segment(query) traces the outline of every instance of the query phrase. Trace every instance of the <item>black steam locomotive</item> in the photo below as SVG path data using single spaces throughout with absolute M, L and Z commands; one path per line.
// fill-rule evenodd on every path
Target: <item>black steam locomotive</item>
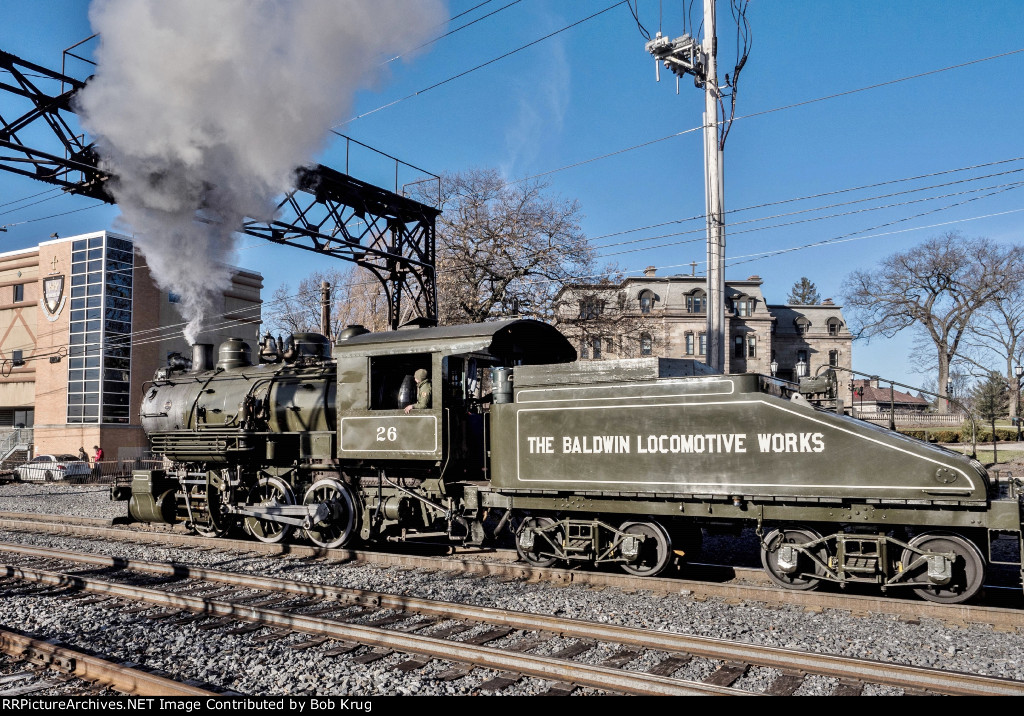
M 191 361 L 180 360 L 159 371 L 146 391 L 141 410 L 143 425 L 164 468 L 134 472 L 128 510 L 137 521 L 183 522 L 202 535 L 221 535 L 241 530 L 262 541 L 277 542 L 297 530 L 316 545 L 337 548 L 353 543 L 438 538 L 477 545 L 510 533 L 522 558 L 535 566 L 562 563 L 614 564 L 635 575 L 653 575 L 700 555 L 703 534 L 754 527 L 761 540 L 762 563 L 773 581 L 791 589 L 811 589 L 824 582 L 910 589 L 929 600 L 960 603 L 974 595 L 984 582 L 994 538 L 1011 536 L 1020 550 L 1022 522 L 1017 482 L 998 488 L 978 461 L 815 406 L 820 381 L 806 387 L 758 374 L 718 375 L 692 360 L 651 358 L 578 362 L 573 346 L 553 327 L 531 319 L 445 327 L 411 327 L 379 334 L 350 326 L 333 346 L 320 334 L 294 334 L 283 347 L 267 336 L 254 361 L 248 344 L 234 338 L 220 346 L 215 364 L 211 345 L 196 345 Z M 413 375 L 426 370 L 430 404 L 413 407 L 418 393 Z

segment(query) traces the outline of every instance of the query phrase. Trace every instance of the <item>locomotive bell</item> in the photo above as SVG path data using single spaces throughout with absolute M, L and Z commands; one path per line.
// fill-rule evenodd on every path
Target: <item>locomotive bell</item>
M 217 367 L 224 370 L 242 367 L 246 367 L 252 365 L 251 358 L 251 350 L 249 345 L 240 338 L 230 338 L 222 343 L 219 349 Z

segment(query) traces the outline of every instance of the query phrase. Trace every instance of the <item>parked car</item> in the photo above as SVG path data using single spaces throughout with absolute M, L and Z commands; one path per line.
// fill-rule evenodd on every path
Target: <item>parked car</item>
M 16 468 L 15 472 L 19 480 L 30 482 L 40 482 L 67 479 L 84 479 L 89 476 L 91 471 L 88 463 L 73 455 L 67 454 L 60 454 L 56 455 L 40 455 Z

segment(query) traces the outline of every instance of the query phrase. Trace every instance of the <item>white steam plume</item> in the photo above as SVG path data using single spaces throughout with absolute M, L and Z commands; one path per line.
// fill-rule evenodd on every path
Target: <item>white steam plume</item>
M 187 339 L 193 343 L 214 297 L 229 285 L 235 233 L 245 217 L 270 221 L 275 198 L 292 186 L 295 168 L 309 164 L 327 142 L 329 128 L 350 116 L 353 93 L 380 80 L 382 55 L 417 46 L 444 18 L 443 0 L 94 0 L 89 12 L 93 29 L 100 34 L 95 77 L 80 94 L 78 110 L 102 157 L 104 169 L 118 178 L 111 190 L 159 285 L 182 296 Z M 196 221 L 197 212 L 210 223 Z

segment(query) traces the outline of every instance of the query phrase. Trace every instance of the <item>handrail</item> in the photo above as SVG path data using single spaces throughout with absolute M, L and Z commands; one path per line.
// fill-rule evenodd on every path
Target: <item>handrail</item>
M 964 404 L 957 401 L 947 395 L 937 394 L 921 388 L 900 383 L 887 378 L 881 378 L 877 375 L 873 374 L 864 373 L 840 366 L 823 365 L 819 367 L 815 374 L 815 378 L 824 370 L 840 370 L 871 379 L 880 380 L 890 383 L 890 389 L 896 385 L 913 390 L 951 402 L 958 406 L 971 422 L 972 430 L 972 452 L 970 457 L 976 459 L 977 432 L 976 423 L 973 415 Z

